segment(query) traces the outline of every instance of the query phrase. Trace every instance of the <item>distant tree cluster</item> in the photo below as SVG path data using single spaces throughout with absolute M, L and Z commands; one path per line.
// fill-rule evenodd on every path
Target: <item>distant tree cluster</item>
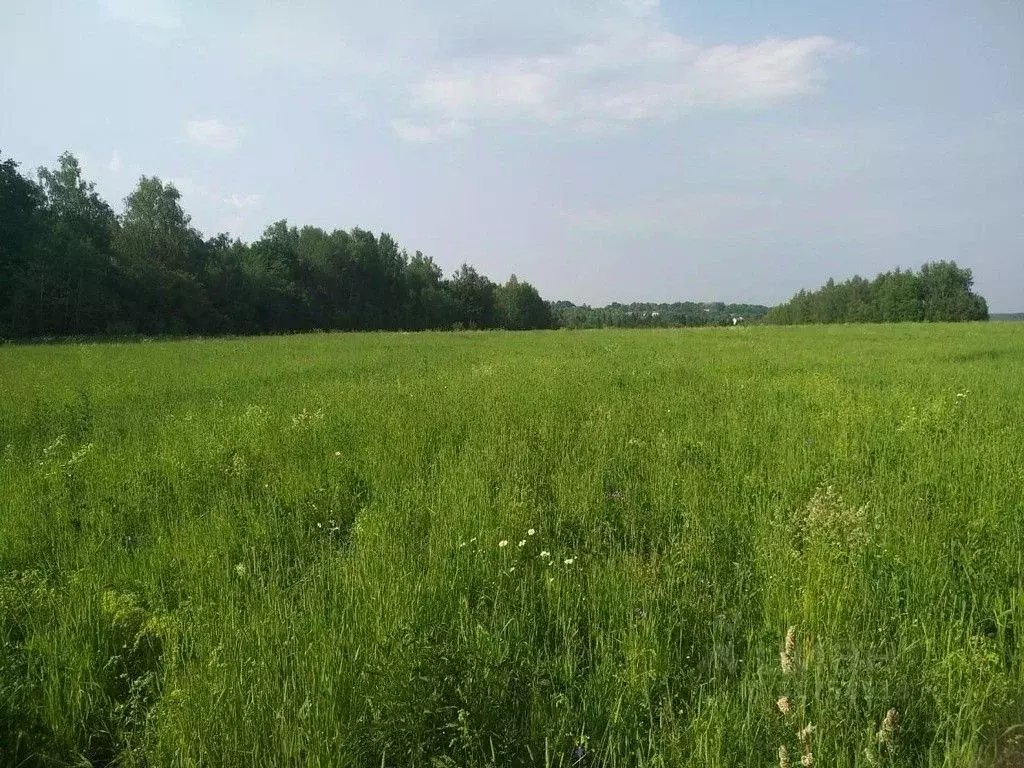
M 788 302 L 772 308 L 764 317 L 764 322 L 777 324 L 903 322 L 935 321 L 940 322 L 987 320 L 989 316 L 986 299 L 972 292 L 973 278 L 971 269 L 958 267 L 952 260 L 924 264 L 919 272 L 897 270 L 880 274 L 872 281 L 856 276 L 839 284 L 831 279 L 818 291 L 801 291 Z
M 752 322 L 764 316 L 770 310 L 766 306 L 746 304 L 727 304 L 719 302 L 702 303 L 688 302 L 664 303 L 641 303 L 621 304 L 616 302 L 603 307 L 594 308 L 587 305 L 576 305 L 568 301 L 558 301 L 553 304 L 556 320 L 560 326 L 571 328 L 590 328 L 613 327 L 631 328 L 640 327 L 681 327 L 727 325 Z
M 311 330 L 412 330 L 465 328 L 545 329 L 555 325 L 554 313 L 532 285 L 513 276 L 500 286 L 465 264 L 447 279 L 433 260 L 418 251 L 410 257 L 391 236 L 358 229 L 327 231 L 313 226 L 297 228 L 282 220 L 269 226 L 251 245 L 224 234 L 205 239 L 181 207 L 179 190 L 156 177 L 142 177 L 118 216 L 83 177 L 76 157 L 65 152 L 56 169 L 39 169 L 38 182 L 21 174 L 13 159 L 0 161 L 0 339 L 87 335 L 269 333 Z

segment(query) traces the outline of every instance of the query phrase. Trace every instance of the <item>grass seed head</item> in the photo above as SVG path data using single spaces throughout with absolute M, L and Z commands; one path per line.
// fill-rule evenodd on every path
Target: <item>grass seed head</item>
M 805 540 L 816 541 L 822 545 L 837 551 L 861 551 L 870 544 L 871 535 L 867 504 L 860 507 L 849 506 L 839 492 L 831 485 L 822 485 L 817 488 L 803 511 L 802 527 Z
M 876 739 L 880 745 L 892 749 L 895 744 L 895 737 L 899 718 L 898 711 L 894 708 L 890 708 L 887 712 L 876 735 Z
M 792 673 L 795 669 L 796 633 L 796 626 L 790 626 L 787 631 L 784 641 L 783 648 L 780 652 L 780 666 L 783 673 L 787 675 Z
M 801 745 L 802 756 L 801 759 L 801 765 L 805 768 L 812 768 L 814 761 L 811 738 L 816 729 L 813 724 L 808 723 L 796 734 Z
M 816 731 L 816 726 L 808 722 L 798 733 L 797 736 L 801 743 L 802 744 L 809 745 L 812 734 Z

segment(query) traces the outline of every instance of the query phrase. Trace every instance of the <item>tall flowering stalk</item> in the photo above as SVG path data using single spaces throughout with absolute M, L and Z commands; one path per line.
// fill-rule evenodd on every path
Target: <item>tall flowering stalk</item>
M 796 626 L 790 626 L 787 631 L 784 642 L 783 648 L 780 652 L 780 663 L 781 669 L 784 675 L 789 675 L 793 673 L 795 669 L 796 631 Z
M 879 765 L 883 758 L 890 758 L 895 754 L 897 745 L 896 738 L 899 725 L 899 712 L 894 708 L 890 708 L 886 713 L 875 736 L 875 744 L 865 750 L 866 757 L 872 765 Z
M 784 676 L 789 677 L 795 673 L 797 668 L 796 649 L 796 626 L 791 626 L 787 629 L 779 655 L 780 668 Z M 800 747 L 800 764 L 805 768 L 812 768 L 814 761 L 811 738 L 816 726 L 809 723 L 795 733 Z M 789 696 L 784 694 L 777 699 L 775 704 L 779 712 L 792 724 L 791 717 L 796 714 L 794 705 Z M 789 750 L 783 743 L 779 748 L 779 760 L 780 768 L 789 768 L 790 764 Z

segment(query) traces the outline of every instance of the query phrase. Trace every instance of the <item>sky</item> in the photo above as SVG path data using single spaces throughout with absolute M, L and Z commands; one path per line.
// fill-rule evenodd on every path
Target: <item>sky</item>
M 422 250 L 449 273 L 466 261 L 498 282 L 513 273 L 533 283 L 546 298 L 592 303 L 689 300 L 776 303 L 825 282 L 948 258 L 973 269 L 976 289 L 995 311 L 1024 311 L 1024 4 L 1019 0 L 718 0 L 714 3 L 647 0 L 405 0 L 0 0 L 0 152 L 32 172 L 70 149 L 115 211 L 143 174 L 174 182 L 195 225 L 208 237 L 223 231 L 252 241 L 273 221 L 389 232 L 409 251 Z

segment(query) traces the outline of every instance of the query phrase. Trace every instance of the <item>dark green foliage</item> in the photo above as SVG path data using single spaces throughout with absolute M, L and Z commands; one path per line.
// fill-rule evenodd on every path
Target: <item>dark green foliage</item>
M 110 260 L 111 238 L 116 226 L 114 214 L 95 192 L 93 185 L 84 181 L 77 160 L 66 152 L 60 157 L 58 170 L 40 170 L 38 185 L 21 176 L 15 163 L 8 161 L 2 164 L 0 187 L 0 301 L 0 334 L 13 336 L 94 333 L 104 330 L 111 313 L 115 311 L 114 274 Z
M 300 229 L 283 220 L 270 225 L 256 242 L 248 245 L 223 233 L 205 241 L 181 206 L 179 190 L 155 177 L 142 176 L 118 217 L 82 177 L 80 164 L 70 153 L 64 153 L 56 170 L 39 169 L 39 184 L 23 176 L 12 159 L 0 162 L 0 339 L 59 336 L 274 333 L 319 330 L 416 330 L 462 328 L 553 328 L 551 310 L 531 285 L 514 277 L 501 287 L 465 264 L 447 281 L 434 261 L 417 251 L 411 259 L 392 236 L 359 229 L 327 231 L 309 226 Z
M 540 296 L 534 287 L 512 275 L 506 284 L 497 288 L 495 292 L 495 302 L 500 324 L 507 329 L 516 330 L 535 328 L 550 328 L 556 324 L 550 306 Z
M 0 161 L 0 333 L 13 325 L 16 298 L 20 299 L 25 291 L 23 284 L 26 279 L 34 245 L 42 229 L 44 197 L 41 187 L 22 176 L 13 160 Z
M 923 265 L 919 273 L 897 270 L 878 275 L 872 282 L 857 276 L 838 284 L 831 279 L 818 291 L 801 291 L 788 302 L 773 308 L 765 317 L 765 322 L 781 324 L 866 322 L 918 322 L 925 321 L 948 322 L 986 320 L 990 317 L 984 298 L 972 292 L 973 277 L 970 269 L 958 267 L 954 262 L 940 261 Z
M 449 290 L 453 304 L 453 324 L 473 329 L 493 327 L 497 318 L 497 310 L 495 302 L 495 286 L 489 279 L 477 273 L 473 267 L 463 264 L 455 273 L 449 283 Z

